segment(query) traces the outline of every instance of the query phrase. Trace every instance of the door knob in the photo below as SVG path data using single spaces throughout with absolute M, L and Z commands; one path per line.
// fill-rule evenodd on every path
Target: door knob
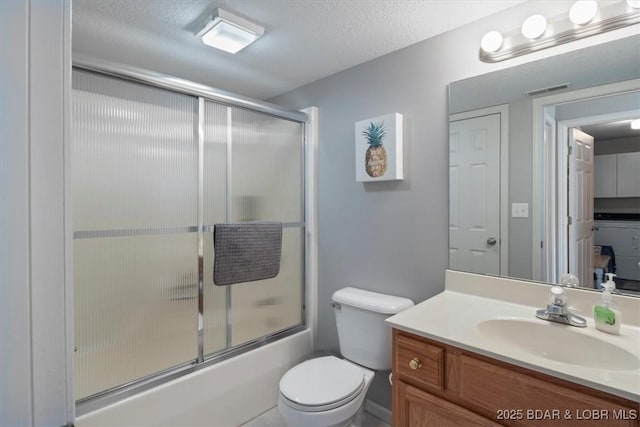
M 497 242 L 496 238 L 492 237 L 491 237 L 487 239 L 486 243 L 490 246 L 494 246 Z

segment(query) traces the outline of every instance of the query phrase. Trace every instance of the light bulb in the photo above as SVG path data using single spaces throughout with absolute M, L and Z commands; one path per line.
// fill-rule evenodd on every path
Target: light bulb
M 498 51 L 501 47 L 503 42 L 503 38 L 500 32 L 496 31 L 490 31 L 484 35 L 481 41 L 481 47 L 485 52 L 492 53 Z
M 631 129 L 638 130 L 640 129 L 640 119 L 634 119 L 636 120 L 632 120 L 630 124 Z
M 526 19 L 522 25 L 521 31 L 523 35 L 529 39 L 536 39 L 542 36 L 546 30 L 547 22 L 545 17 L 541 15 L 532 15 Z
M 627 3 L 630 7 L 635 8 L 640 8 L 640 0 L 627 0 Z
M 593 0 L 577 0 L 573 5 L 570 10 L 569 15 L 570 21 L 577 25 L 584 25 L 591 21 L 595 16 L 598 10 L 597 1 Z

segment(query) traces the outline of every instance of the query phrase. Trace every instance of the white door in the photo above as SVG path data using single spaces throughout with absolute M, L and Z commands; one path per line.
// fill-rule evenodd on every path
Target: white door
M 578 277 L 582 287 L 594 288 L 593 269 L 593 200 L 594 196 L 593 173 L 594 162 L 593 149 L 593 137 L 575 128 L 570 128 L 569 135 L 570 152 L 568 161 L 569 165 L 568 199 L 569 211 L 568 229 L 569 239 L 569 249 L 568 253 L 569 271 Z
M 449 168 L 450 196 L 450 232 L 449 265 L 452 269 L 485 274 L 500 274 L 500 114 L 489 115 L 450 122 L 450 164 Z

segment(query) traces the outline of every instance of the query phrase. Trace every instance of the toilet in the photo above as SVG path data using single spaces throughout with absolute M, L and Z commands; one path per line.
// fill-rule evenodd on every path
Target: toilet
M 385 325 L 384 319 L 414 305 L 410 299 L 373 292 L 351 287 L 346 287 L 334 292 L 332 299 L 338 334 L 340 351 L 344 359 L 333 356 L 325 356 L 307 360 L 288 370 L 281 378 L 278 409 L 289 427 L 360 427 L 366 394 L 374 378 L 375 370 L 391 370 L 391 329 Z

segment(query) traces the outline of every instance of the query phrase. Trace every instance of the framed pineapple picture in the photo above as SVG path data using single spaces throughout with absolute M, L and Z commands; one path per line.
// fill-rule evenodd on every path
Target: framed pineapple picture
M 393 113 L 382 116 L 356 122 L 355 127 L 355 140 L 356 182 L 403 180 L 402 115 L 398 113 Z

